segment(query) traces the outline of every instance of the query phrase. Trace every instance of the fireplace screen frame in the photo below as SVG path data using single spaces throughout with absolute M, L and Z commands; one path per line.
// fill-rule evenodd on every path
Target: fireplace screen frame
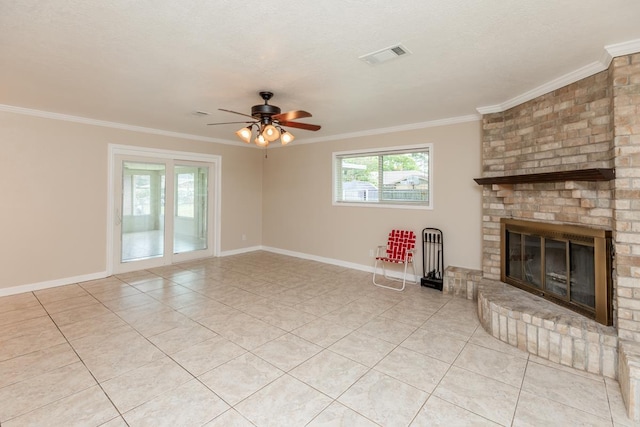
M 592 319 L 604 325 L 611 326 L 613 321 L 612 294 L 612 254 L 611 231 L 573 225 L 544 223 L 506 218 L 501 218 L 500 222 L 501 228 L 500 244 L 501 250 L 501 281 L 524 290 L 572 310 Z M 544 241 L 567 242 L 567 249 L 571 243 L 581 245 L 593 247 L 594 261 L 595 306 L 593 308 L 556 296 L 551 292 L 546 290 L 545 257 Z M 540 270 L 539 275 L 541 283 L 539 288 L 522 279 L 508 275 L 508 261 L 509 251 L 507 239 L 508 232 L 515 233 L 525 236 L 530 236 L 540 239 Z M 565 257 L 569 258 L 569 249 Z

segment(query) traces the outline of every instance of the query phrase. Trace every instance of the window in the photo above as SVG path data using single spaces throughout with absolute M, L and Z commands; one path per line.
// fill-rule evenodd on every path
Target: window
M 334 184 L 333 188 L 334 204 L 341 205 L 398 207 L 409 208 L 431 208 L 431 178 L 432 144 L 416 146 L 362 151 L 337 152 L 333 153 L 334 171 Z

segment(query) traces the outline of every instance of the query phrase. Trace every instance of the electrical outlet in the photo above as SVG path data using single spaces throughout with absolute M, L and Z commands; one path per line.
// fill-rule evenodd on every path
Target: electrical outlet
M 247 238 L 246 234 L 242 234 L 241 239 L 242 237 L 242 241 L 246 241 L 247 239 Z
M 369 257 L 374 257 L 374 251 L 375 250 L 371 249 L 369 251 Z

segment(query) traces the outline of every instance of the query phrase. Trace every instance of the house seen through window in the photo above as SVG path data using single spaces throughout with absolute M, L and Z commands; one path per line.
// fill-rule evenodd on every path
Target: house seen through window
M 334 204 L 375 205 L 430 208 L 431 204 L 430 190 L 431 148 L 430 144 L 417 147 L 409 147 L 371 151 L 355 151 L 334 153 Z

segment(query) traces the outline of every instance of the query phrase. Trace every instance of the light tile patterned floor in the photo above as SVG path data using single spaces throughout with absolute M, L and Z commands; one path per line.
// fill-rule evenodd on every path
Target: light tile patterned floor
M 551 363 L 494 340 L 479 326 L 473 302 L 449 297 L 435 290 L 410 285 L 401 293 L 374 287 L 369 273 L 263 252 L 253 253 L 125 274 L 121 276 L 0 298 L 0 423 L 3 427 L 22 426 L 370 426 L 454 426 L 458 425 L 549 426 L 632 426 L 625 413 L 617 382 Z

